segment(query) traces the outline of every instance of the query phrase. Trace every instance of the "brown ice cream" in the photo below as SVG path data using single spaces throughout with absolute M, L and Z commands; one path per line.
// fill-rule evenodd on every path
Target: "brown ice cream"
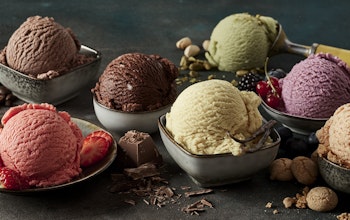
M 2 64 L 6 65 L 15 70 L 35 78 L 44 79 L 56 77 L 65 72 L 73 67 L 90 61 L 89 59 L 85 60 L 81 53 L 79 56 L 80 44 L 70 29 L 66 28 L 55 22 L 53 18 L 37 16 L 33 16 L 28 18 L 12 35 L 9 40 L 7 45 L 1 53 L 0 60 Z
M 155 144 L 152 138 L 148 133 L 141 132 L 134 130 L 126 132 L 124 136 L 119 139 L 118 145 L 121 150 L 118 156 L 123 164 L 122 166 L 127 167 L 137 167 L 141 165 L 146 163 L 150 163 L 161 164 L 162 162 L 162 157 L 159 153 Z
M 172 103 L 175 99 L 177 95 L 175 80 L 178 75 L 178 68 L 170 61 L 157 55 L 147 55 L 139 53 L 129 53 L 120 56 L 110 62 L 99 79 L 92 91 L 99 103 L 109 108 L 129 112 L 144 111 L 153 110 Z

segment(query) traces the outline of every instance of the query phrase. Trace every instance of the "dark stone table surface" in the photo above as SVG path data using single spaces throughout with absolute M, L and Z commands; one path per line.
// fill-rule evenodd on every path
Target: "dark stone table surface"
M 231 14 L 244 12 L 271 16 L 281 23 L 289 39 L 294 42 L 306 45 L 310 45 L 315 42 L 343 48 L 350 48 L 350 19 L 349 14 L 350 2 L 346 0 L 294 1 L 269 0 L 261 1 L 219 0 L 215 1 L 167 0 L 129 1 L 110 0 L 100 1 L 86 0 L 82 1 L 74 0 L 53 1 L 41 0 L 15 0 L 11 1 L 1 1 L 0 26 L 0 48 L 4 47 L 11 35 L 27 17 L 37 15 L 54 17 L 57 22 L 72 29 L 82 43 L 102 52 L 101 74 L 107 64 L 119 55 L 129 52 L 140 52 L 150 54 L 158 54 L 169 59 L 178 65 L 183 52 L 175 48 L 176 41 L 185 36 L 190 36 L 195 44 L 201 44 L 205 39 L 209 39 L 212 30 L 219 20 Z M 113 163 L 110 168 L 99 175 L 83 183 L 57 191 L 19 195 L 0 193 L 0 219 L 155 219 L 294 219 L 334 219 L 341 213 L 350 211 L 350 195 L 338 193 L 339 203 L 336 209 L 327 213 L 316 212 L 309 209 L 285 209 L 282 203 L 283 198 L 294 195 L 302 190 L 303 186 L 294 182 L 274 182 L 269 180 L 267 170 L 263 170 L 249 181 L 215 188 L 213 193 L 189 198 L 183 196 L 173 204 L 168 204 L 162 207 L 146 204 L 142 198 L 130 194 L 110 193 L 108 189 L 112 182 L 110 174 L 114 172 Z M 174 188 L 176 194 L 183 194 L 182 186 L 190 186 L 192 191 L 199 189 L 168 155 L 157 133 L 152 135 L 165 161 L 162 174 L 169 182 L 169 186 Z M 91 82 L 77 97 L 56 107 L 60 110 L 68 111 L 72 116 L 100 125 L 94 113 L 90 90 L 96 82 Z M 213 204 L 214 208 L 208 208 L 198 216 L 186 214 L 180 209 L 204 197 Z M 283 54 L 272 58 L 270 64 L 271 68 L 283 67 L 287 72 L 301 57 Z M 214 74 L 219 78 L 232 79 L 234 73 L 221 73 L 217 71 L 209 71 L 200 74 L 204 79 L 209 74 Z M 125 203 L 129 199 L 133 199 L 137 205 Z M 269 202 L 273 203 L 273 208 L 264 207 Z M 7 110 L 4 106 L 0 108 L 1 115 Z M 279 214 L 272 214 L 276 208 Z M 184 84 L 179 90 L 188 85 Z

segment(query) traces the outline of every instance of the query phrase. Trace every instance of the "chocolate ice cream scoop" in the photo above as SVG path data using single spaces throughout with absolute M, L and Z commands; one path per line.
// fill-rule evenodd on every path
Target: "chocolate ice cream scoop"
M 9 67 L 23 73 L 34 77 L 35 79 L 38 74 L 45 73 L 51 70 L 55 71 L 58 73 L 66 70 L 79 51 L 80 45 L 70 29 L 67 29 L 55 22 L 53 18 L 36 16 L 28 18 L 11 36 L 6 47 L 6 60 Z
M 129 53 L 120 56 L 115 59 L 107 66 L 96 85 L 92 90 L 98 102 L 106 107 L 117 110 L 121 110 L 127 112 L 136 112 L 154 110 L 166 105 L 171 104 L 175 99 L 177 95 L 175 80 L 178 75 L 178 68 L 170 61 L 157 55 L 147 55 L 139 53 Z

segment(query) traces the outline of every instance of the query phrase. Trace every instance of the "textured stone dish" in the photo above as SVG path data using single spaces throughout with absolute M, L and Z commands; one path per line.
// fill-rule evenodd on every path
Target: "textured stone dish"
M 171 104 L 152 111 L 136 112 L 126 112 L 108 108 L 98 102 L 94 96 L 93 98 L 93 104 L 95 113 L 97 118 L 104 127 L 111 132 L 115 132 L 121 135 L 130 130 L 135 130 L 148 133 L 153 133 L 158 131 L 157 121 L 160 116 L 164 114 L 170 110 Z
M 321 175 L 327 184 L 334 189 L 337 190 L 347 193 L 350 193 L 350 169 L 345 168 L 338 165 L 322 157 L 318 157 L 318 161 L 319 169 Z
M 86 86 L 97 77 L 101 59 L 101 54 L 98 52 L 86 46 L 82 45 L 79 53 L 88 55 L 95 58 L 93 61 L 87 64 L 79 66 L 60 76 L 47 80 L 36 79 L 12 69 L 0 63 L 0 83 L 2 84 L 12 91 L 14 95 L 25 102 L 34 103 L 49 103 L 55 105 L 60 104 L 74 97 L 79 94 L 80 90 Z
M 268 115 L 270 115 L 272 118 L 281 123 L 286 127 L 290 128 L 293 132 L 303 135 L 308 135 L 313 132 L 317 131 L 319 129 L 324 125 L 328 118 L 313 118 L 299 117 L 293 116 L 277 110 L 268 106 L 263 100 L 261 105 Z
M 164 114 L 158 119 L 158 124 L 162 140 L 168 152 L 175 161 L 193 180 L 196 184 L 202 187 L 208 187 L 217 186 L 239 182 L 247 180 L 253 177 L 253 175 L 265 168 L 268 167 L 275 158 L 277 154 L 280 142 L 280 137 L 275 129 L 273 129 L 270 135 L 274 142 L 269 146 L 261 149 L 252 153 L 247 153 L 240 156 L 234 156 L 230 153 L 211 155 L 197 155 L 190 153 L 173 140 L 172 136 L 166 128 L 166 119 Z

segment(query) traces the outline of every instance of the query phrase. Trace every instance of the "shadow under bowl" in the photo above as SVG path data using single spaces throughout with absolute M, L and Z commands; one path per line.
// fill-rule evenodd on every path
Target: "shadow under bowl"
M 79 66 L 60 76 L 46 80 L 37 79 L 17 71 L 5 65 L 0 64 L 0 83 L 12 91 L 15 96 L 24 101 L 30 103 L 49 103 L 55 105 L 57 105 L 67 101 L 78 95 L 80 91 L 97 77 L 102 55 L 97 51 L 86 46 L 82 45 L 79 53 L 95 58 L 92 62 Z
M 158 131 L 158 127 L 157 122 L 160 116 L 166 113 L 170 110 L 172 104 L 168 105 L 152 111 L 136 112 L 127 112 L 111 109 L 101 104 L 96 100 L 95 96 L 93 96 L 93 104 L 95 113 L 97 118 L 104 127 L 108 130 L 122 135 L 130 130 L 135 130 L 148 133 L 153 133 Z
M 280 111 L 270 107 L 263 100 L 261 105 L 268 115 L 269 115 L 274 119 L 282 124 L 286 127 L 290 129 L 294 132 L 298 134 L 304 135 L 308 135 L 311 133 L 316 131 L 322 127 L 328 119 L 329 118 L 316 118 L 300 117 L 291 115 Z
M 166 119 L 164 114 L 159 118 L 158 122 L 161 138 L 168 152 L 175 161 L 192 179 L 196 184 L 202 187 L 209 187 L 218 186 L 235 183 L 251 179 L 256 173 L 268 167 L 277 155 L 280 142 L 280 136 L 274 128 L 270 135 L 274 142 L 269 146 L 252 153 L 247 153 L 240 156 L 234 156 L 230 153 L 211 155 L 198 155 L 190 153 L 174 140 L 173 137 L 166 127 Z
M 336 190 L 347 193 L 350 193 L 350 169 L 345 168 L 338 165 L 334 163 L 323 157 L 318 157 L 318 164 L 320 173 L 323 178 L 327 184 Z

